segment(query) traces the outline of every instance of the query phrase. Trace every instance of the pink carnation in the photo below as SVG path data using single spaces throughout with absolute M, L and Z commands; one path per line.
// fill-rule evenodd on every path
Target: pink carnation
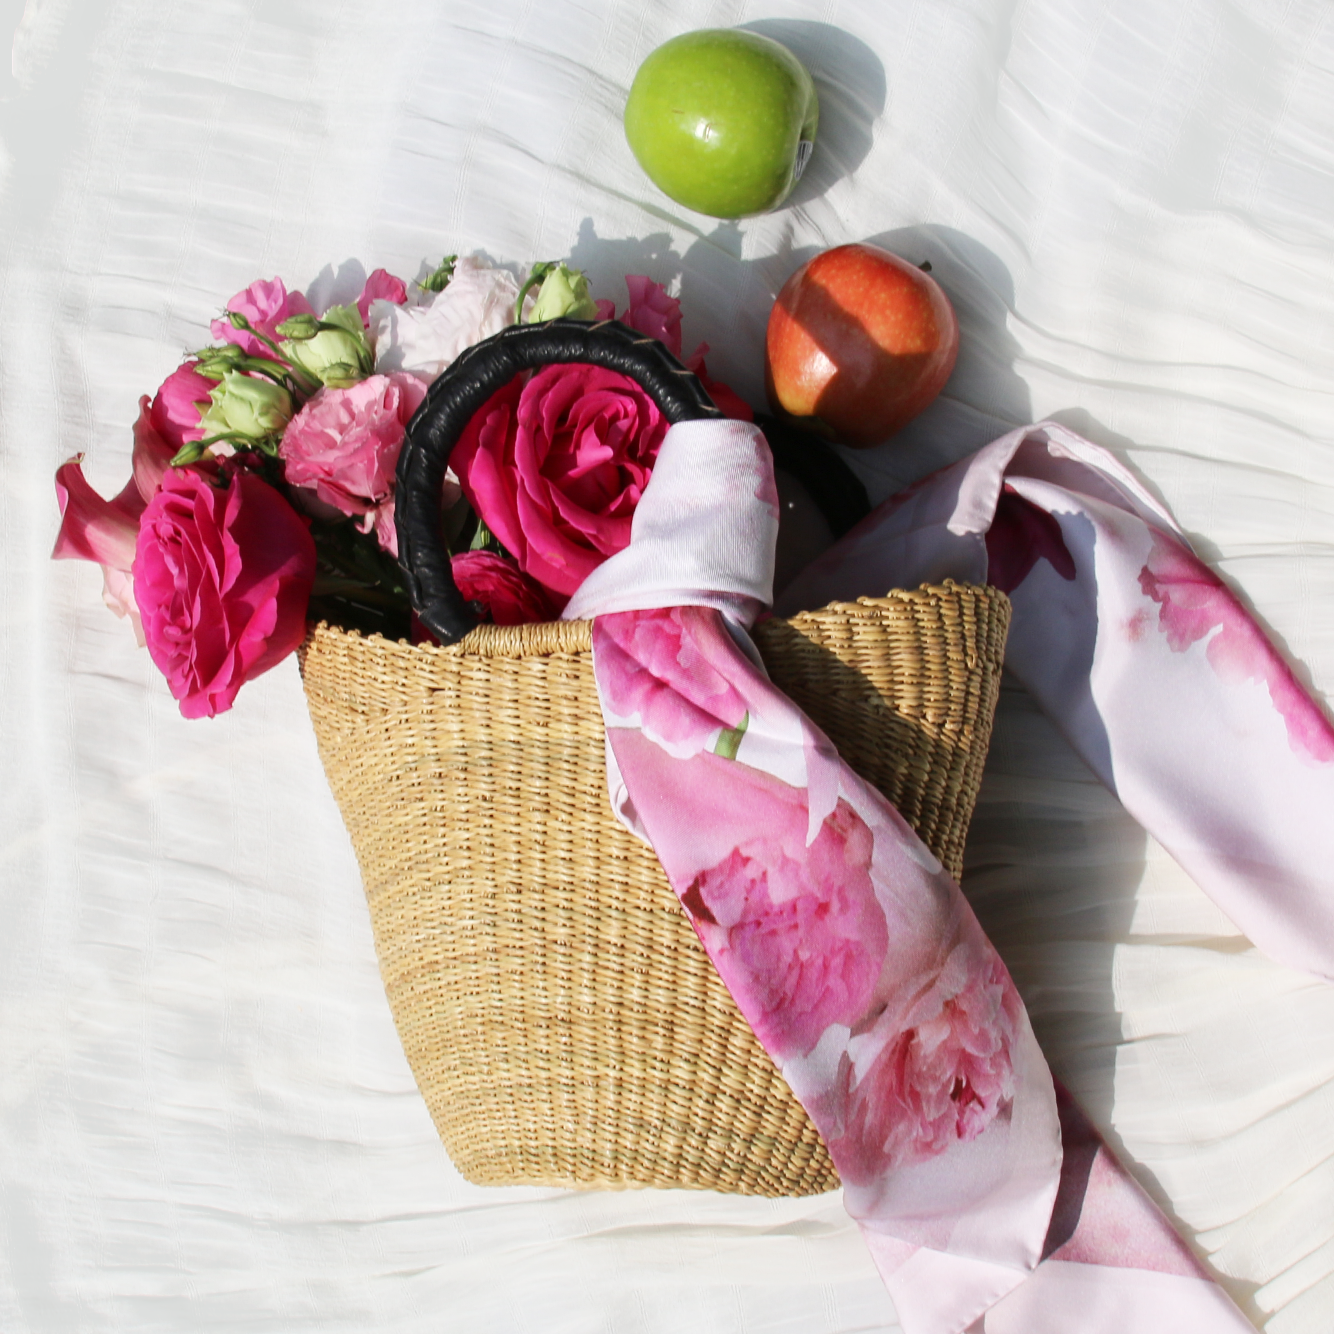
M 1011 1052 L 1018 1029 L 1021 1004 L 1006 969 L 985 940 L 957 945 L 905 1017 L 896 1018 L 893 1032 L 883 1036 L 883 1045 L 865 1069 L 856 1072 L 850 1062 L 844 1069 L 847 1086 L 844 1135 L 832 1146 L 839 1173 L 852 1182 L 871 1180 L 894 1167 L 926 1160 L 981 1134 L 1015 1095 Z
M 742 1011 L 766 1049 L 782 1058 L 807 1054 L 832 1023 L 851 1026 L 862 1017 L 872 999 L 888 946 L 887 926 L 869 877 L 874 840 L 869 827 L 842 798 L 808 847 L 806 841 L 809 817 L 805 791 L 774 782 L 753 788 L 751 801 L 765 801 L 765 834 L 737 846 L 725 859 L 699 875 L 681 898 L 696 929 Z
M 133 569 L 135 595 L 150 656 L 165 676 L 185 718 L 211 716 L 230 708 L 242 684 L 277 664 L 298 646 L 304 636 L 306 610 L 315 575 L 316 547 L 304 522 L 278 492 L 248 472 L 238 472 L 226 487 L 214 487 L 202 473 L 184 468 L 168 472 L 140 519 Z
M 512 625 L 555 620 L 558 611 L 547 591 L 521 571 L 513 562 L 493 553 L 479 550 L 454 555 L 451 560 L 453 575 L 463 598 L 480 604 L 491 621 L 498 625 Z
M 472 419 L 453 452 L 451 462 L 470 503 L 523 569 L 546 587 L 568 598 L 603 559 L 628 545 L 632 516 L 650 474 L 668 424 L 650 397 L 628 376 L 587 364 L 558 364 L 543 367 L 525 382 L 517 378 L 493 396 Z
M 375 530 L 381 548 L 397 555 L 397 543 L 393 520 L 393 500 L 396 468 L 407 424 L 425 396 L 426 386 L 409 374 L 374 375 L 348 388 L 321 388 L 289 423 L 279 448 L 288 484 L 312 490 L 319 499 L 341 513 L 362 518 L 362 531 Z
M 299 314 L 314 314 L 313 308 L 301 292 L 288 292 L 281 279 L 275 277 L 270 281 L 258 280 L 226 302 L 226 310 L 245 315 L 253 328 L 276 343 L 282 341 L 275 328 L 285 320 Z M 249 355 L 272 358 L 272 350 L 248 331 L 235 328 L 224 316 L 211 322 L 211 332 L 215 338 L 238 345 Z

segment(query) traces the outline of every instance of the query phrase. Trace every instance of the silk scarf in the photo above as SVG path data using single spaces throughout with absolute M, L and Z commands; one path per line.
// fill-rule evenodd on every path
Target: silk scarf
M 769 454 L 757 429 L 734 421 L 673 426 L 634 520 L 631 544 L 588 577 L 564 615 L 594 618 L 593 659 L 606 728 L 609 795 L 618 818 L 653 847 L 698 936 L 743 1014 L 822 1134 L 906 1334 L 1168 1334 L 1252 1329 L 1052 1078 L 1010 977 L 953 880 L 887 801 L 850 771 L 817 727 L 767 680 L 746 631 L 770 600 L 778 507 Z M 1328 975 L 1334 918 L 1326 873 L 1334 848 L 1313 813 L 1334 798 L 1334 730 L 1237 598 L 1194 554 L 1169 515 L 1110 454 L 1049 422 L 1013 433 L 888 501 L 785 590 L 782 612 L 946 578 L 994 582 L 1011 596 L 1014 613 L 1006 661 L 1103 780 L 1259 946 L 1287 964 Z

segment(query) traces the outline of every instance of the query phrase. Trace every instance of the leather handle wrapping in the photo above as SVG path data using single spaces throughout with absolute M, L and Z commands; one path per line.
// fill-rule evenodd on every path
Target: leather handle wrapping
M 450 454 L 475 412 L 519 373 L 549 364 L 584 362 L 620 372 L 634 379 L 648 393 L 669 423 L 722 417 L 697 378 L 664 345 L 613 320 L 593 322 L 564 318 L 540 324 L 512 326 L 464 351 L 434 382 L 408 426 L 397 468 L 395 515 L 400 561 L 412 605 L 422 623 L 443 644 L 455 643 L 478 623 L 476 612 L 462 597 L 452 576 L 451 557 L 442 538 L 441 493 Z M 798 465 L 789 469 L 806 481 L 837 537 L 869 511 L 864 488 L 833 451 L 813 437 L 805 437 L 800 447 L 775 447 L 780 466 L 789 452 Z M 773 447 L 781 433 L 768 421 L 763 425 Z

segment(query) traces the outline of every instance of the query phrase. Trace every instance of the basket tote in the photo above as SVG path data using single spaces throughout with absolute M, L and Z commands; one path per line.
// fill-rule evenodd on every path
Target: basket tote
M 838 1187 L 838 1175 L 813 1125 L 742 1017 L 688 924 L 653 853 L 613 817 L 606 792 L 603 723 L 594 682 L 590 622 L 482 626 L 454 587 L 440 533 L 439 494 L 449 449 L 476 409 L 518 372 L 553 361 L 591 361 L 635 376 L 672 422 L 717 414 L 696 380 L 659 344 L 617 324 L 561 320 L 509 329 L 466 352 L 434 385 L 410 428 L 399 469 L 398 522 L 401 554 L 417 613 L 446 645 L 411 645 L 320 623 L 300 650 L 301 673 L 323 764 L 362 870 L 382 979 L 406 1055 L 451 1160 L 470 1182 L 591 1188 L 684 1187 L 776 1196 L 815 1194 Z M 989 740 L 1009 616 L 1009 602 L 997 589 L 949 583 L 761 622 L 752 633 L 771 677 L 833 741 L 846 761 L 895 805 L 956 879 Z

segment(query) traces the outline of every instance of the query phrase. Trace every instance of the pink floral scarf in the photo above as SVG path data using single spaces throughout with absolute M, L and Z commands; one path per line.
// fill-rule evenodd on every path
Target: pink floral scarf
M 635 518 L 631 544 L 587 579 L 565 615 L 594 617 L 594 664 L 607 731 L 609 792 L 618 817 L 653 846 L 695 930 L 741 1010 L 823 1135 L 906 1334 L 1210 1334 L 1251 1329 L 1052 1079 L 1008 973 L 954 882 L 891 806 L 842 762 L 827 739 L 764 675 L 744 629 L 769 599 L 777 509 L 768 452 L 754 427 L 732 421 L 673 427 Z M 1334 732 L 1233 596 L 1193 555 L 1168 517 L 1108 455 L 1057 427 L 1017 432 L 889 502 L 806 572 L 787 599 L 788 609 L 948 577 L 994 580 L 1010 592 L 1016 610 L 1007 661 L 1132 810 L 1270 953 L 1308 969 L 1326 964 L 1333 918 L 1316 884 L 1318 848 L 1267 831 L 1272 800 L 1249 813 L 1218 766 L 1198 764 L 1200 736 L 1212 736 L 1226 763 L 1260 765 L 1254 786 L 1277 783 L 1293 802 L 1329 802 L 1334 775 Z

